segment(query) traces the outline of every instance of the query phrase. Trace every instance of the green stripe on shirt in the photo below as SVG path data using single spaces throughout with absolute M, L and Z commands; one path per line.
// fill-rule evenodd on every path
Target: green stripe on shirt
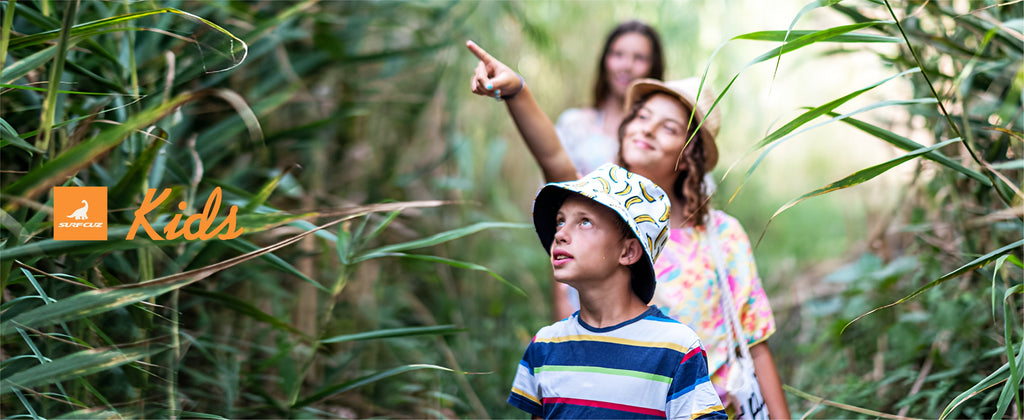
M 672 378 L 660 375 L 631 370 L 607 368 L 590 366 L 572 366 L 550 365 L 537 367 L 533 370 L 535 375 L 541 372 L 568 372 L 591 373 L 596 373 L 621 376 L 625 376 L 665 383 L 667 384 L 672 382 Z

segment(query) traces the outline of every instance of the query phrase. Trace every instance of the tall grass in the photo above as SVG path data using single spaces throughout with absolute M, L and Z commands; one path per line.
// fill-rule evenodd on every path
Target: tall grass
M 563 94 L 586 84 L 543 75 L 594 58 L 558 45 L 582 45 L 566 27 L 594 28 L 616 16 L 645 13 L 670 37 L 694 38 L 702 20 L 683 12 L 715 4 L 636 3 L 547 4 L 491 2 L 167 2 L 9 2 L 4 2 L 0 107 L 0 287 L 3 291 L 0 326 L 0 402 L 7 417 L 431 417 L 509 417 L 521 415 L 503 403 L 514 369 L 532 332 L 549 321 L 548 268 L 528 221 L 529 199 L 541 181 L 499 106 L 469 96 L 465 84 L 474 60 L 459 47 L 471 37 L 501 55 L 537 51 L 517 63 L 549 107 L 582 104 Z M 724 172 L 716 203 L 752 213 L 735 189 L 753 190 L 764 163 L 787 158 L 776 145 L 812 138 L 821 125 L 839 125 L 901 150 L 898 156 L 844 178 L 818 179 L 820 186 L 760 214 L 760 221 L 812 207 L 824 195 L 839 196 L 899 167 L 915 166 L 915 177 L 897 192 L 903 199 L 865 252 L 851 251 L 850 263 L 812 286 L 823 291 L 779 314 L 780 331 L 772 340 L 794 412 L 815 416 L 1020 417 L 1021 370 L 1021 124 L 1019 3 L 952 8 L 944 4 L 812 3 L 772 31 L 741 31 L 715 51 L 685 43 L 692 69 L 700 69 L 728 104 L 753 67 L 777 66 L 781 80 L 791 59 L 812 67 L 822 46 L 838 54 L 889 45 L 877 58 L 892 68 L 887 76 L 834 97 L 807 98 L 805 111 L 743 147 L 756 162 Z M 244 236 L 226 241 L 124 239 L 147 188 L 171 188 L 171 198 L 150 217 L 159 231 L 183 200 L 192 214 L 218 186 L 238 209 Z M 51 186 L 108 186 L 111 228 L 107 242 L 52 241 Z M 754 240 L 801 235 L 767 223 L 748 227 Z M 804 21 L 824 14 L 847 17 L 849 24 L 809 28 Z M 760 52 L 733 63 L 738 45 L 756 45 Z M 929 138 L 907 135 L 909 120 L 928 128 Z M 915 88 L 907 98 L 890 87 L 905 80 Z M 879 103 L 850 107 L 870 94 L 885 97 Z M 907 118 L 880 122 L 879 109 Z

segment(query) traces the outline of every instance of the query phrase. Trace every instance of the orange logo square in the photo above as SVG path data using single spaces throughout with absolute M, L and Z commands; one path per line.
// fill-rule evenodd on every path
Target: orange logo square
M 54 208 L 53 221 L 54 240 L 107 240 L 107 187 L 54 187 L 53 194 L 53 204 Z

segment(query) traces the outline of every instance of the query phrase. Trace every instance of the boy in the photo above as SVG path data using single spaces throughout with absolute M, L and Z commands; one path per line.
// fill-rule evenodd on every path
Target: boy
M 647 305 L 654 294 L 655 276 L 653 265 L 668 237 L 669 200 L 662 189 L 648 179 L 609 163 L 578 180 L 545 185 L 534 200 L 533 219 L 538 236 L 550 255 L 555 280 L 578 289 L 581 309 L 570 317 L 541 329 L 528 347 L 518 369 L 508 402 L 538 418 L 726 418 L 722 404 L 709 380 L 707 362 L 699 339 L 690 328 L 663 315 L 657 307 Z

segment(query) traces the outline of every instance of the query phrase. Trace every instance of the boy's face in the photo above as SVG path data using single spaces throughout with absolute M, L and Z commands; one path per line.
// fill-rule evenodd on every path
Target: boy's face
M 608 277 L 618 268 L 631 262 L 625 254 L 625 245 L 628 240 L 623 233 L 618 215 L 610 209 L 587 198 L 572 193 L 563 203 L 556 216 L 556 231 L 551 247 L 551 260 L 555 280 L 577 287 L 592 279 L 602 280 Z

